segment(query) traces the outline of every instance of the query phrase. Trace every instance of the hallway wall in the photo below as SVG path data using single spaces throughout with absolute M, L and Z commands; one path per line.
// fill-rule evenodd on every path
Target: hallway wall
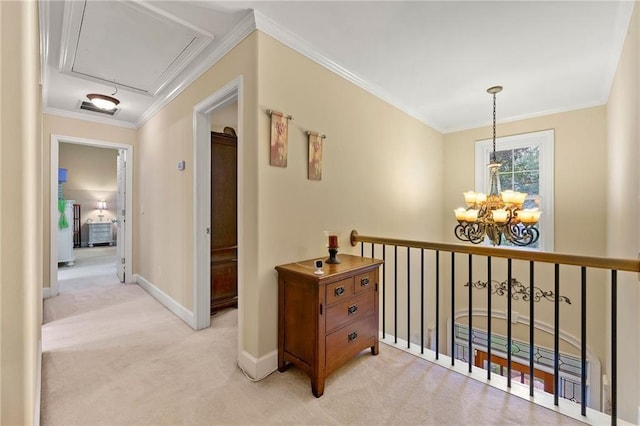
M 0 1 L 0 207 L 0 307 L 0 425 L 30 425 L 39 423 L 41 352 L 42 291 L 41 287 L 42 265 L 42 203 L 39 195 L 42 190 L 42 149 L 40 144 L 41 102 L 37 3 L 30 1 Z

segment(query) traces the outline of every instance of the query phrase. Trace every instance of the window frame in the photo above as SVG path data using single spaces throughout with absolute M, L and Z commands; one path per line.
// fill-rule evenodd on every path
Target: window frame
M 540 227 L 539 248 L 521 247 L 508 247 L 513 248 L 537 251 L 553 251 L 554 247 L 554 138 L 554 129 L 512 135 L 496 138 L 496 151 L 507 150 L 536 146 L 539 152 L 539 184 L 541 204 L 539 209 L 543 212 L 540 219 Z M 488 167 L 490 154 L 493 150 L 493 139 L 484 139 L 475 141 L 475 191 L 487 193 L 488 187 L 489 172 Z M 484 244 L 489 246 L 489 242 L 485 240 Z M 511 188 L 500 188 L 502 190 Z

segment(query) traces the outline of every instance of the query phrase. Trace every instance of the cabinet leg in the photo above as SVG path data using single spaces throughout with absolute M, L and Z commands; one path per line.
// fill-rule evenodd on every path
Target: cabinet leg
M 313 378 L 311 380 L 312 392 L 315 397 L 318 398 L 322 396 L 324 392 L 325 379 L 323 378 L 318 377 L 315 381 Z
M 290 364 L 286 363 L 283 362 L 281 365 L 279 363 L 278 370 L 280 372 L 284 372 L 289 368 Z
M 371 354 L 375 356 L 379 354 L 379 342 L 377 339 L 375 343 L 372 347 L 371 345 Z

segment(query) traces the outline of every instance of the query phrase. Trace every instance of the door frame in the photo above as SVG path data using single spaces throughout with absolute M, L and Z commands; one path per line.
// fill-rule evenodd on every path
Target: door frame
M 118 235 L 118 243 L 125 242 L 125 269 L 132 277 L 132 243 L 133 217 L 132 213 L 133 199 L 133 146 L 128 144 L 62 135 L 52 134 L 50 138 L 50 204 L 49 208 L 50 232 L 50 284 L 49 291 L 43 291 L 43 297 L 52 297 L 58 295 L 58 280 L 57 247 L 58 240 L 57 231 L 57 219 L 54 214 L 57 210 L 58 184 L 59 152 L 59 143 L 66 143 L 104 148 L 108 148 L 117 150 L 121 149 L 126 151 L 126 157 L 128 164 L 125 173 L 125 203 L 126 207 L 125 214 L 125 220 L 128 225 L 123 235 Z
M 193 107 L 194 141 L 193 145 L 194 181 L 194 214 L 193 311 L 193 329 L 198 330 L 209 327 L 211 322 L 210 309 L 211 295 L 210 291 L 211 201 L 211 133 L 210 114 L 218 109 L 223 108 L 232 103 L 237 102 L 237 172 L 238 274 L 238 347 L 240 351 L 243 339 L 244 271 L 243 273 L 244 259 L 243 253 L 244 241 L 243 202 L 244 198 L 243 147 L 243 77 L 240 75 Z

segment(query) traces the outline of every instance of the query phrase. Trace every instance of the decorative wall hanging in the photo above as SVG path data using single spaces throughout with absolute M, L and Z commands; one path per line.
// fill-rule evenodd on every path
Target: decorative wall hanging
M 267 110 L 267 112 L 271 117 L 271 129 L 270 152 L 270 165 L 280 167 L 287 167 L 288 143 L 288 120 L 293 120 L 293 116 L 289 115 L 284 115 L 280 112 L 273 110 Z
M 323 143 L 323 139 L 325 139 L 327 135 L 321 135 L 316 132 L 307 131 L 309 148 L 308 155 L 308 179 L 311 180 L 320 181 L 322 177 Z

